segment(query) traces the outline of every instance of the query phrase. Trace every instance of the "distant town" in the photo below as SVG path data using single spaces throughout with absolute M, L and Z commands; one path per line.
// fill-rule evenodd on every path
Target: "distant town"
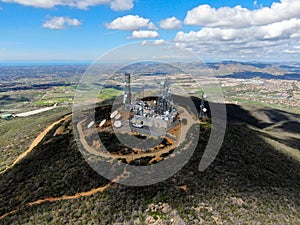
M 206 73 L 214 76 L 220 84 L 226 102 L 230 103 L 239 104 L 262 105 L 292 112 L 300 112 L 300 65 L 296 63 L 285 64 L 273 63 L 250 63 L 228 62 L 221 62 L 217 63 L 207 63 L 205 67 L 194 64 L 179 64 L 181 68 L 194 71 L 200 70 L 201 74 Z M 26 116 L 52 109 L 55 107 L 71 107 L 76 87 L 88 65 L 48 65 L 46 66 L 4 66 L 0 67 L 0 114 L 2 119 L 10 119 L 16 116 Z M 197 93 L 199 90 L 194 89 L 194 82 L 186 81 L 184 74 L 171 74 L 171 77 L 182 80 L 181 83 L 191 93 Z M 109 98 L 120 94 L 120 90 L 112 86 L 103 92 L 100 98 Z M 143 70 L 143 66 L 135 66 L 127 72 L 142 74 Z M 201 80 L 200 83 L 205 85 L 209 80 Z M 150 66 L 156 66 L 154 63 Z

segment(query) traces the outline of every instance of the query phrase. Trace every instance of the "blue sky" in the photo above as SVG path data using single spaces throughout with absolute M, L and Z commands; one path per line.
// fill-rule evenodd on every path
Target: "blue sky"
M 94 60 L 111 49 L 127 43 L 139 41 L 145 43 L 149 40 L 156 40 L 156 44 L 162 44 L 166 41 L 175 43 L 190 50 L 205 60 L 279 61 L 296 61 L 300 59 L 300 0 L 245 0 L 241 1 L 233 0 L 214 1 L 194 0 L 179 1 L 161 0 L 63 0 L 0 0 L 0 61 L 13 60 Z

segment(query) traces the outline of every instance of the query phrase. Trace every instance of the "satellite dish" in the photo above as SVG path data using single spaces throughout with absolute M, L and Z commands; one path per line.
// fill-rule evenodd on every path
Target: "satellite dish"
M 101 127 L 105 124 L 106 120 L 107 119 L 105 119 L 101 121 L 99 125 L 99 127 Z
M 166 83 L 163 81 L 161 81 L 160 84 L 163 85 Z
M 115 120 L 114 125 L 116 128 L 120 128 L 122 125 L 121 121 L 116 121 Z
M 112 114 L 111 112 L 110 118 L 113 119 L 118 113 L 118 111 L 116 109 Z
M 207 110 L 206 108 L 203 108 L 203 111 L 204 113 L 208 111 Z
M 203 94 L 203 98 L 206 99 L 207 97 L 207 95 L 205 94 Z
M 115 117 L 116 120 L 119 120 L 121 118 L 121 114 L 119 112 Z
M 87 128 L 91 128 L 94 124 L 96 122 L 92 121 L 88 124 Z

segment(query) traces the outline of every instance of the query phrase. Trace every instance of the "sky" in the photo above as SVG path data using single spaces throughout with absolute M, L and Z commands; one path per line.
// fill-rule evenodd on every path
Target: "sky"
M 74 0 L 0 0 L 0 61 L 55 61 L 59 60 L 76 61 L 92 61 L 109 51 L 119 46 L 138 41 L 142 44 L 152 41 L 159 46 L 169 42 L 187 49 L 191 51 L 205 61 L 221 61 L 225 60 L 248 61 L 300 61 L 300 0 L 213 0 Z

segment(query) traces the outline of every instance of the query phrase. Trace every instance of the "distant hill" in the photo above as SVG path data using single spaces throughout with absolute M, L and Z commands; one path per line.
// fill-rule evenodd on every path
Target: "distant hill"
M 285 74 L 276 76 L 268 73 L 254 72 L 235 72 L 235 73 L 227 75 L 221 76 L 217 76 L 215 77 L 222 78 L 226 78 L 245 79 L 259 78 L 266 79 L 271 79 L 288 80 L 295 80 L 300 81 L 300 72 L 299 74 L 297 73 Z
M 162 71 L 157 74 L 165 74 L 170 71 L 173 73 L 178 70 L 178 72 L 186 72 L 193 71 L 196 75 L 198 71 L 206 71 L 211 73 L 217 77 L 225 78 L 248 79 L 257 77 L 265 79 L 272 79 L 295 80 L 300 80 L 300 65 L 296 63 L 275 63 L 247 62 L 225 61 L 220 62 L 212 62 L 202 63 L 198 62 L 192 63 L 184 63 L 182 62 L 166 64 L 153 63 L 149 62 L 139 63 L 122 68 L 121 72 L 139 73 L 142 71 L 149 71 L 149 75 L 153 75 L 150 71 Z M 147 73 L 142 75 L 148 75 Z
M 218 77 L 234 78 L 239 79 L 249 79 L 257 77 L 265 79 L 271 79 L 294 80 L 300 80 L 300 65 L 295 63 L 271 63 L 249 62 L 244 62 L 224 61 L 226 62 L 212 63 L 208 63 L 208 67 L 212 69 L 213 74 Z

